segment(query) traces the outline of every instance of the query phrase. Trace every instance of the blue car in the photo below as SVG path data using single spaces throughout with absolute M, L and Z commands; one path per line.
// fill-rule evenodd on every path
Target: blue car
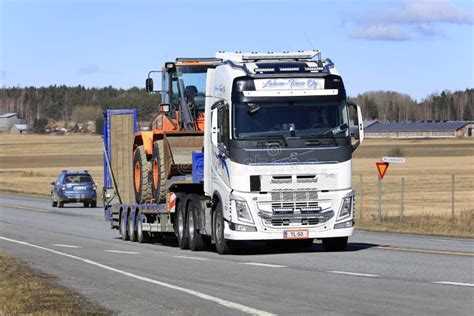
M 69 172 L 64 170 L 55 181 L 51 182 L 52 187 L 51 189 L 52 207 L 63 207 L 65 203 L 83 203 L 84 207 L 96 207 L 97 203 L 97 195 L 96 191 L 97 187 L 91 176 L 87 171 L 79 172 Z

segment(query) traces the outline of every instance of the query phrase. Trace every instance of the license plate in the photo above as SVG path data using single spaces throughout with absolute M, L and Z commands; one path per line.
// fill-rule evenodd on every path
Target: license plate
M 285 230 L 283 233 L 283 239 L 304 239 L 309 238 L 309 235 L 308 230 Z
M 84 186 L 76 186 L 75 185 L 74 190 L 83 191 L 81 190 L 86 190 L 86 187 Z

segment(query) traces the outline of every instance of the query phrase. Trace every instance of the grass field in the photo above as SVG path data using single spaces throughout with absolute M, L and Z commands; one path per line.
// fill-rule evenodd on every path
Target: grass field
M 78 293 L 57 284 L 54 277 L 33 269 L 23 262 L 10 256 L 4 252 L 0 252 L 0 315 L 112 315 L 112 312 L 96 304 L 89 301 Z
M 353 162 L 353 185 L 357 192 L 356 215 L 358 226 L 366 229 L 428 233 L 474 237 L 474 139 L 428 139 L 424 140 L 368 139 L 356 151 Z M 12 135 L 0 134 L 0 191 L 33 194 L 46 196 L 50 194 L 50 181 L 54 180 L 62 169 L 77 170 L 88 169 L 101 188 L 103 182 L 102 172 L 102 147 L 100 135 L 68 135 L 64 136 L 42 135 Z M 382 183 L 382 223 L 377 223 L 377 174 L 375 162 L 394 153 L 403 155 L 406 159 L 406 164 L 391 164 Z M 455 174 L 455 220 L 451 221 L 451 176 Z M 404 221 L 400 224 L 401 194 L 401 181 L 404 177 Z

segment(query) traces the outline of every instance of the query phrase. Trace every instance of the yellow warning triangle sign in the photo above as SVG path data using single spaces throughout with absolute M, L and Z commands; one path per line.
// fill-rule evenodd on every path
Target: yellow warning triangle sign
M 390 163 L 380 162 L 376 162 L 377 169 L 379 173 L 380 178 L 383 179 L 385 174 L 388 168 L 389 164 Z

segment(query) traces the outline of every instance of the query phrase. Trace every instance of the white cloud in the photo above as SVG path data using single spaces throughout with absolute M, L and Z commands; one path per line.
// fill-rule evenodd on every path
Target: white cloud
M 366 26 L 362 26 L 355 29 L 351 34 L 352 37 L 355 38 L 371 40 L 379 40 L 400 41 L 409 40 L 410 36 L 404 29 L 398 26 L 392 25 L 370 25 Z
M 435 1 L 416 1 L 404 2 L 397 8 L 376 12 L 375 11 L 354 15 L 352 20 L 355 30 L 351 32 L 351 36 L 356 38 L 372 40 L 405 40 L 417 38 L 417 35 L 427 38 L 431 38 L 443 35 L 441 28 L 443 24 L 466 25 L 470 25 L 474 24 L 474 11 L 471 6 L 463 7 L 447 1 Z

